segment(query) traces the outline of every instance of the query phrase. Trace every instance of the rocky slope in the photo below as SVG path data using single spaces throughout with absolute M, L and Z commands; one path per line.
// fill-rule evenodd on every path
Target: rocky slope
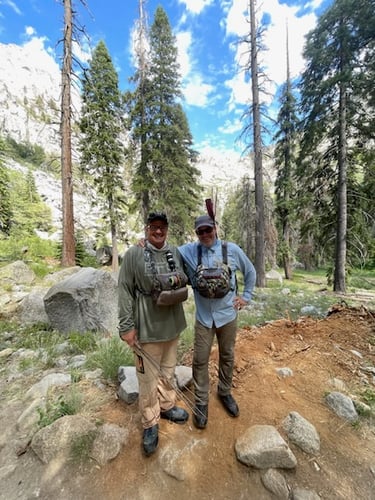
M 23 45 L 0 44 L 0 109 L 0 133 L 5 136 L 9 136 L 20 142 L 26 141 L 41 146 L 45 151 L 58 154 L 60 146 L 59 129 L 61 89 L 61 79 L 60 68 L 52 56 L 45 51 L 40 40 L 35 39 Z M 218 204 L 223 205 L 230 189 L 238 183 L 245 174 L 253 178 L 253 167 L 251 158 L 247 157 L 243 159 L 233 152 L 227 151 L 205 150 L 200 153 L 200 158 L 197 166 L 201 172 L 201 181 L 206 190 L 206 195 L 218 197 Z M 76 86 L 72 86 L 73 120 L 79 116 L 80 106 L 80 98 Z M 271 160 L 265 160 L 266 168 L 270 173 L 265 175 L 265 180 L 273 184 L 272 164 Z

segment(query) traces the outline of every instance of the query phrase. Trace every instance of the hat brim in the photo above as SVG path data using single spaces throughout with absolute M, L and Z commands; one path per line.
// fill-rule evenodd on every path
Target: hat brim
M 197 230 L 203 227 L 209 227 L 214 228 L 215 226 L 215 224 L 211 223 L 202 223 L 195 227 L 195 230 Z

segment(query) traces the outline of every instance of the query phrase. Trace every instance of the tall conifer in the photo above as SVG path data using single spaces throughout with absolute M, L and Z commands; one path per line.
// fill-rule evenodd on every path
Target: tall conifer
M 82 96 L 82 113 L 80 127 L 83 135 L 80 141 L 81 158 L 80 162 L 81 170 L 92 183 L 98 196 L 99 203 L 103 210 L 103 217 L 108 223 L 112 238 L 113 256 L 113 269 L 118 268 L 117 233 L 117 227 L 124 208 L 125 200 L 123 170 L 123 159 L 124 151 L 122 134 L 124 133 L 123 120 L 124 111 L 122 97 L 118 85 L 118 76 L 104 42 L 100 41 L 94 50 L 89 69 L 84 73 Z
M 180 78 L 175 37 L 173 36 L 167 16 L 162 7 L 158 7 L 150 30 L 148 43 L 150 48 L 147 64 L 143 61 L 135 76 L 137 87 L 132 97 L 131 115 L 133 127 L 133 139 L 138 148 L 138 155 L 133 182 L 133 187 L 144 221 L 150 210 L 164 210 L 168 213 L 171 224 L 171 234 L 182 242 L 185 233 L 191 229 L 191 220 L 196 210 L 200 190 L 197 182 L 200 171 L 194 166 L 197 155 L 193 148 L 193 142 L 187 119 L 181 104 Z
M 364 148 L 366 138 L 363 134 L 364 119 L 368 124 L 368 115 L 372 116 L 371 102 L 363 93 L 363 83 L 367 81 L 366 73 L 369 66 L 369 48 L 374 46 L 374 31 L 363 30 L 364 23 L 363 16 L 367 16 L 366 23 L 374 27 L 373 0 L 336 0 L 330 8 L 321 16 L 316 27 L 307 37 L 304 53 L 307 63 L 301 82 L 302 108 L 305 116 L 301 156 L 303 160 L 300 172 L 303 191 L 312 193 L 315 224 L 320 227 L 321 247 L 325 247 L 325 254 L 332 245 L 331 241 L 336 240 L 333 252 L 334 268 L 333 286 L 335 291 L 346 292 L 346 278 L 348 233 L 354 213 L 359 205 L 355 200 L 354 188 L 356 175 L 361 167 L 358 152 L 357 145 L 361 143 Z M 355 252 L 355 246 L 350 249 Z

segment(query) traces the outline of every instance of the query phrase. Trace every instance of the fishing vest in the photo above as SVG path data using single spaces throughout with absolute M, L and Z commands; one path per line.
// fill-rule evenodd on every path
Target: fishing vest
M 221 265 L 215 268 L 205 267 L 202 263 L 202 245 L 199 244 L 197 248 L 197 257 L 198 263 L 194 277 L 194 287 L 201 296 L 208 298 L 223 298 L 231 289 L 231 277 L 232 271 L 228 264 L 227 253 L 227 242 L 223 241 L 222 244 L 222 253 L 223 261 Z
M 152 289 L 150 295 L 157 306 L 167 306 L 177 304 L 187 300 L 188 296 L 188 292 L 187 285 L 188 279 L 185 273 L 181 270 L 176 269 L 176 267 L 172 253 L 169 249 L 166 253 L 166 257 L 170 272 L 161 274 L 157 272 L 153 254 L 147 246 L 144 249 L 145 260 L 149 262 L 152 271 L 153 277 Z

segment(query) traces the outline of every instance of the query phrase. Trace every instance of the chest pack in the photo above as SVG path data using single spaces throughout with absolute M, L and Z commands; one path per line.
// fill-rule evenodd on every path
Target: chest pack
M 198 244 L 198 265 L 194 276 L 195 288 L 201 296 L 208 298 L 223 298 L 231 289 L 231 275 L 232 271 L 228 265 L 227 250 L 227 244 L 224 240 L 222 243 L 222 264 L 218 267 L 213 268 L 209 267 L 205 267 L 202 263 L 202 246 Z
M 181 270 L 176 269 L 175 262 L 171 251 L 169 250 L 165 253 L 170 272 L 168 273 L 158 273 L 157 271 L 153 253 L 146 246 L 144 250 L 145 259 L 149 264 L 151 268 L 153 276 L 152 283 L 152 289 L 150 294 L 155 304 L 159 306 L 168 306 L 180 303 L 188 299 L 188 292 L 187 285 L 188 279 L 184 272 Z

